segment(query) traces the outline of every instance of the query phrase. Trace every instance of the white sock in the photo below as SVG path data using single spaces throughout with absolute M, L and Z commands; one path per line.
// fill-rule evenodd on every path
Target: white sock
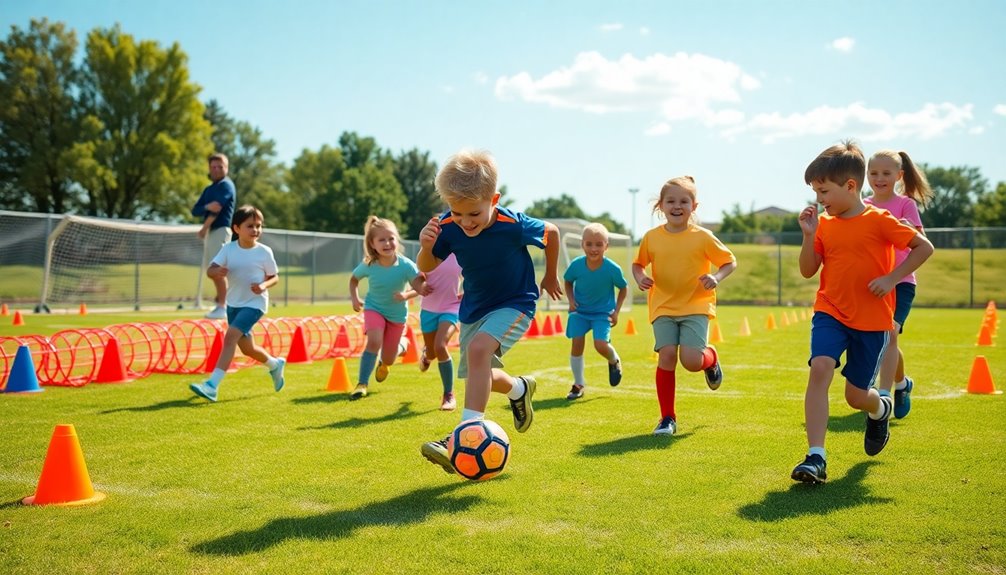
M 895 383 L 895 389 L 898 390 L 903 390 L 907 388 L 907 381 L 906 379 L 902 379 L 901 381 Z
M 461 421 L 476 420 L 484 420 L 484 413 L 473 410 L 467 408 L 463 408 L 461 415 Z
M 818 454 L 821 458 L 826 460 L 825 449 L 824 447 L 810 447 L 807 455 L 811 455 Z
M 222 380 L 226 374 L 226 370 L 214 369 L 207 383 L 213 388 L 217 388 Z
M 609 364 L 614 364 L 620 361 L 620 357 L 614 347 L 609 344 L 609 353 L 607 357 Z
M 525 393 L 526 387 L 523 379 L 519 377 L 515 377 L 513 380 L 513 386 L 511 390 L 507 394 L 508 399 L 516 400 L 520 399 Z
M 267 360 L 265 361 L 264 366 L 270 371 L 274 370 L 278 366 L 278 362 L 276 358 L 271 356 L 267 356 Z
M 870 412 L 868 416 L 872 419 L 877 420 L 885 419 L 889 411 L 888 407 L 888 403 L 881 398 L 880 404 L 876 412 Z
M 574 380 L 574 384 L 581 387 L 585 386 L 584 369 L 585 362 L 583 356 L 576 356 L 570 355 L 570 365 Z

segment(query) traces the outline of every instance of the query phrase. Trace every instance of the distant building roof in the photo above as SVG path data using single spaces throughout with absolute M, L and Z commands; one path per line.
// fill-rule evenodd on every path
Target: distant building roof
M 754 212 L 755 215 L 762 216 L 786 216 L 795 214 L 798 212 L 794 212 L 773 206 L 768 206 L 770 207 L 763 208 Z

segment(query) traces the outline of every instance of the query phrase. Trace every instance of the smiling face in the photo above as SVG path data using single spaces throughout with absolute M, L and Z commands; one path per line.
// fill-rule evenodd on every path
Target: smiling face
M 450 200 L 449 205 L 452 219 L 468 237 L 475 237 L 495 222 L 496 208 L 500 196 L 497 192 L 490 200 L 461 198 Z
M 891 158 L 886 156 L 875 156 L 869 161 L 867 174 L 870 186 L 877 198 L 883 199 L 887 199 L 893 196 L 897 182 L 902 179 L 904 172 L 898 162 Z
M 828 215 L 839 217 L 846 215 L 851 215 L 850 211 L 863 203 L 859 199 L 856 181 L 848 180 L 844 185 L 828 180 L 812 182 L 812 187 L 815 192 L 817 202 L 823 206 Z
M 604 234 L 591 230 L 584 230 L 582 237 L 581 245 L 588 262 L 593 265 L 601 262 L 608 247 L 608 242 L 607 238 Z
M 377 255 L 378 259 L 385 263 L 396 259 L 398 250 L 398 237 L 394 230 L 383 227 L 375 227 L 372 231 L 369 242 L 372 252 Z
M 659 209 L 667 221 L 667 229 L 673 231 L 680 231 L 686 229 L 694 210 L 698 204 L 695 200 L 691 191 L 679 185 L 671 184 L 665 186 L 660 196 Z

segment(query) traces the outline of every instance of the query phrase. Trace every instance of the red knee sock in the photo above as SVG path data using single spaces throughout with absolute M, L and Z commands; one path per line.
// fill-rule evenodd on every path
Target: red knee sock
M 675 404 L 675 396 L 676 378 L 674 370 L 665 370 L 658 367 L 656 370 L 656 384 L 658 400 L 660 407 L 661 417 L 671 417 L 676 419 L 674 404 Z
M 714 347 L 709 346 L 704 349 L 702 353 L 703 359 L 702 364 L 700 369 L 704 370 L 709 368 L 713 366 L 718 360 L 718 356 L 716 351 Z

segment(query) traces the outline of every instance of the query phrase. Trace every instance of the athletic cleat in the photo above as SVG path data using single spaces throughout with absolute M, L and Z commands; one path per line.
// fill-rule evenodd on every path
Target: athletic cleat
M 217 305 L 204 316 L 207 319 L 226 319 L 226 308 L 222 306 Z
M 456 409 L 456 400 L 453 392 L 443 394 L 442 401 L 440 406 L 440 410 L 445 411 L 452 411 Z
M 517 431 L 522 433 L 527 431 L 533 420 L 533 413 L 532 398 L 536 389 L 536 380 L 531 376 L 519 376 L 525 383 L 525 392 L 518 400 L 510 400 L 511 409 L 513 414 L 514 424 Z
M 388 366 L 384 365 L 382 361 L 379 361 L 378 365 L 375 371 L 375 380 L 378 382 L 382 382 L 386 380 L 389 374 L 390 370 Z
M 867 455 L 874 456 L 880 453 L 886 445 L 890 437 L 889 428 L 889 422 L 893 409 L 893 400 L 888 396 L 881 396 L 880 399 L 885 406 L 885 415 L 882 419 L 876 420 L 872 418 L 867 414 L 866 426 L 864 438 L 864 450 Z
M 454 474 L 455 470 L 451 462 L 447 447 L 448 436 L 441 440 L 428 442 L 422 445 L 420 450 L 422 455 L 429 461 L 442 467 L 445 472 L 449 474 Z
M 609 384 L 613 387 L 617 386 L 621 382 L 622 376 L 621 361 L 619 360 L 614 364 L 608 363 L 608 372 Z
M 911 395 L 914 385 L 914 381 L 906 375 L 905 379 L 906 383 L 906 387 L 901 390 L 894 389 L 894 418 L 899 419 L 906 417 L 909 413 L 911 409 Z
M 824 483 L 827 479 L 826 462 L 820 455 L 815 454 L 811 454 L 806 456 L 805 460 L 793 469 L 791 476 L 793 480 L 805 483 L 816 484 Z
M 424 372 L 428 370 L 431 364 L 430 360 L 426 354 L 426 348 L 424 347 L 420 356 L 419 365 L 420 371 Z
M 354 390 L 350 395 L 350 400 L 355 400 L 363 398 L 368 395 L 368 386 L 365 384 L 357 384 Z
M 661 418 L 653 432 L 653 435 L 657 436 L 662 435 L 674 435 L 676 432 L 676 422 L 674 418 L 669 416 Z
M 282 358 L 277 358 L 278 365 L 273 369 L 269 371 L 271 377 L 274 384 L 274 388 L 276 392 L 281 391 L 285 385 L 284 372 L 286 360 Z
M 718 352 L 717 354 L 715 363 L 704 371 L 706 382 L 708 386 L 711 390 L 717 390 L 722 383 L 723 378 L 723 374 L 718 357 Z M 709 346 L 715 353 L 716 351 L 713 346 Z
M 583 397 L 584 391 L 584 386 L 580 386 L 574 384 L 569 392 L 566 397 L 567 400 L 574 400 Z
M 194 392 L 197 395 L 211 402 L 217 402 L 217 389 L 209 385 L 208 381 L 203 383 L 194 383 L 189 385 L 190 390 Z

